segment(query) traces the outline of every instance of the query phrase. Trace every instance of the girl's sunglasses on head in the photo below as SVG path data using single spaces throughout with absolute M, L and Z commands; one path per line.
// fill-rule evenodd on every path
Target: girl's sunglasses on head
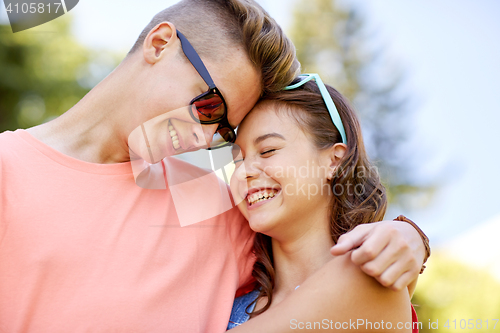
M 326 87 L 318 74 L 302 74 L 297 77 L 301 80 L 297 83 L 293 84 L 286 87 L 282 90 L 292 90 L 297 88 L 312 80 L 314 80 L 319 88 L 320 92 L 328 110 L 332 121 L 334 125 L 338 130 L 340 134 L 342 139 L 342 143 L 347 144 L 346 135 L 344 127 L 341 118 L 335 105 Z

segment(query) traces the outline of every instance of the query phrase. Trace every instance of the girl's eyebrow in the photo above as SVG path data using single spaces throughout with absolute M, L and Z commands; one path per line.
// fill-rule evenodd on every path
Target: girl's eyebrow
M 257 137 L 254 141 L 254 145 L 256 145 L 261 142 L 269 138 L 278 138 L 282 140 L 286 140 L 284 136 L 275 132 L 267 134 Z
M 269 138 L 277 138 L 282 140 L 286 140 L 284 136 L 278 133 L 274 132 L 272 133 L 270 133 L 263 135 L 260 136 L 255 139 L 254 140 L 254 145 L 256 145 L 261 142 Z M 237 151 L 238 155 L 241 151 L 241 149 L 238 145 L 234 144 L 231 149 L 233 156 Z

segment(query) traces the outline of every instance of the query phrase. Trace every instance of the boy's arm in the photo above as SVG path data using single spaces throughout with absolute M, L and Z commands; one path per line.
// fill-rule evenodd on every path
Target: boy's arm
M 354 264 L 358 265 L 365 273 L 377 279 L 379 283 L 394 290 L 401 290 L 406 287 L 413 289 L 419 274 L 425 268 L 424 264 L 430 255 L 430 250 L 428 238 L 413 222 L 403 216 L 399 216 L 395 221 L 383 221 L 359 225 L 351 231 L 341 236 L 338 242 L 331 250 L 332 255 L 341 255 L 353 249 L 351 258 Z

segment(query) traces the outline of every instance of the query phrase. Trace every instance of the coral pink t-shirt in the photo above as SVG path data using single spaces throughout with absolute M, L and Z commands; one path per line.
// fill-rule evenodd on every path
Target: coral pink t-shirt
M 149 190 L 136 186 L 129 163 L 103 165 L 84 162 L 67 156 L 42 143 L 23 130 L 0 133 L 0 332 L 94 332 L 223 332 L 226 328 L 236 290 L 249 280 L 254 258 L 250 255 L 254 236 L 247 223 L 236 208 L 203 222 L 181 227 L 173 203 L 170 190 Z M 195 167 L 183 162 L 171 166 L 185 171 Z

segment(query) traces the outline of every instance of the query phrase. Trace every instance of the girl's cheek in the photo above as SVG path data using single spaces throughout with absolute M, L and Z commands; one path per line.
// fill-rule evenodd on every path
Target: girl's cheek
M 265 165 L 263 166 L 264 170 L 264 173 L 269 177 L 273 179 L 277 180 L 283 177 L 286 171 L 286 167 L 282 166 L 270 165 Z

